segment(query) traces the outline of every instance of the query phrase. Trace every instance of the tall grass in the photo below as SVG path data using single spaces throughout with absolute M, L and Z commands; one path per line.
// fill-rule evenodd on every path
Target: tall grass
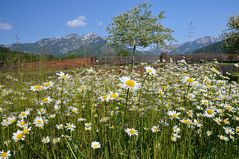
M 0 151 L 1 155 L 9 149 L 11 154 L 10 158 L 94 158 L 153 158 L 158 159 L 173 158 L 238 158 L 239 144 L 238 140 L 239 130 L 238 124 L 239 118 L 239 88 L 237 83 L 231 82 L 217 71 L 217 65 L 213 63 L 198 65 L 190 65 L 183 62 L 176 64 L 169 63 L 153 65 L 153 67 L 143 73 L 132 72 L 123 66 L 120 71 L 99 68 L 95 69 L 76 69 L 59 74 L 59 71 L 50 71 L 7 73 L 1 74 L 0 105 Z M 31 130 L 26 134 L 22 133 L 25 140 L 14 141 L 13 134 L 25 128 L 18 125 L 20 121 L 24 121 Z M 91 145 L 94 140 L 100 143 L 96 149 Z M 25 110 L 31 112 L 25 117 L 21 116 Z M 41 118 L 42 122 L 36 123 L 37 117 Z M 129 77 L 124 82 L 123 77 Z M 156 69 L 155 74 L 150 71 Z

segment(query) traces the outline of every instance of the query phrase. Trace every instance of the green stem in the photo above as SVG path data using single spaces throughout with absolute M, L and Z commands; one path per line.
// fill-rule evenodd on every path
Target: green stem
M 128 103 L 129 93 L 129 87 L 127 90 L 126 100 L 125 109 L 125 114 L 128 107 Z
M 138 101 L 140 107 L 141 97 L 141 95 L 144 84 L 148 75 L 148 72 L 142 82 L 141 88 L 139 94 L 139 103 Z
M 66 141 L 68 148 L 69 146 L 69 148 L 71 152 L 71 153 L 75 159 L 77 159 L 77 158 L 72 149 L 68 141 L 67 140 L 67 139 L 64 140 Z

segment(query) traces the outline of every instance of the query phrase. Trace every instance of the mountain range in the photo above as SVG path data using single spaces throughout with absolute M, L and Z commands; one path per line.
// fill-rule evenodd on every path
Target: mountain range
M 171 52 L 171 53 L 176 54 L 186 54 L 195 52 L 196 50 L 200 50 L 200 48 L 203 52 L 203 48 L 213 44 L 224 40 L 224 36 L 222 35 L 220 35 L 215 37 L 211 36 L 207 36 L 200 38 L 197 39 L 193 41 L 187 42 L 177 45 L 176 50 Z
M 7 46 L 10 49 L 14 51 L 19 51 L 28 53 L 41 54 L 48 54 L 56 56 L 62 56 L 66 54 L 70 54 L 74 52 L 76 52 L 79 54 L 85 54 L 89 53 L 89 50 L 96 49 L 101 49 L 101 47 L 104 47 L 106 43 L 104 38 L 103 38 L 99 36 L 94 33 L 90 33 L 82 36 L 75 34 L 70 34 L 62 37 L 52 38 L 48 38 L 42 39 L 34 43 L 17 43 Z
M 171 45 L 176 49 L 172 51 L 170 51 L 170 54 L 186 54 L 203 52 L 214 53 L 219 53 L 223 52 L 221 47 L 224 39 L 225 38 L 224 35 L 221 35 L 217 36 L 205 36 L 192 41 L 177 44 Z M 151 52 L 153 52 L 155 54 L 159 54 L 163 51 L 159 49 L 159 50 L 152 49 Z
M 58 56 L 75 56 L 73 55 L 82 56 L 102 56 L 115 54 L 115 49 L 106 45 L 106 39 L 94 33 L 89 33 L 85 35 L 71 34 L 62 37 L 52 38 L 48 38 L 42 39 L 34 43 L 16 43 L 8 46 L 0 45 L 3 47 L 7 47 L 13 51 L 19 51 L 27 53 L 40 54 L 44 54 Z M 206 50 L 210 52 L 215 52 L 220 51 L 219 45 L 222 40 L 223 42 L 224 36 L 220 35 L 216 37 L 206 36 L 192 41 L 174 45 L 176 49 L 170 52 L 172 54 L 185 54 L 202 52 Z M 157 50 L 150 50 L 151 53 L 155 54 L 159 54 L 163 51 Z M 213 45 L 213 47 L 209 46 Z

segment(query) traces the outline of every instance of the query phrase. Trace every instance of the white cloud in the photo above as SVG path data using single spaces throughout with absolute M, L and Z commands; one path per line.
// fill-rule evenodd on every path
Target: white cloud
M 0 22 L 0 30 L 11 30 L 13 27 L 11 24 L 3 22 Z
M 104 22 L 101 21 L 97 22 L 98 27 L 99 26 L 102 26 L 104 24 L 102 23 Z
M 67 21 L 66 25 L 71 28 L 82 27 L 86 26 L 87 25 L 86 18 L 85 16 L 80 16 L 75 19 Z

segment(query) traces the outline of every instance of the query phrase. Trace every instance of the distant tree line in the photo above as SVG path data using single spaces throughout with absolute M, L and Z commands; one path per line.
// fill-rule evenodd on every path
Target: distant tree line
M 38 61 L 53 60 L 57 59 L 57 58 L 51 55 L 37 55 L 29 53 L 24 53 L 16 51 L 12 51 L 9 49 L 4 47 L 0 47 L 0 68 L 4 67 L 5 66 L 10 66 L 15 65 L 26 62 L 34 62 Z

